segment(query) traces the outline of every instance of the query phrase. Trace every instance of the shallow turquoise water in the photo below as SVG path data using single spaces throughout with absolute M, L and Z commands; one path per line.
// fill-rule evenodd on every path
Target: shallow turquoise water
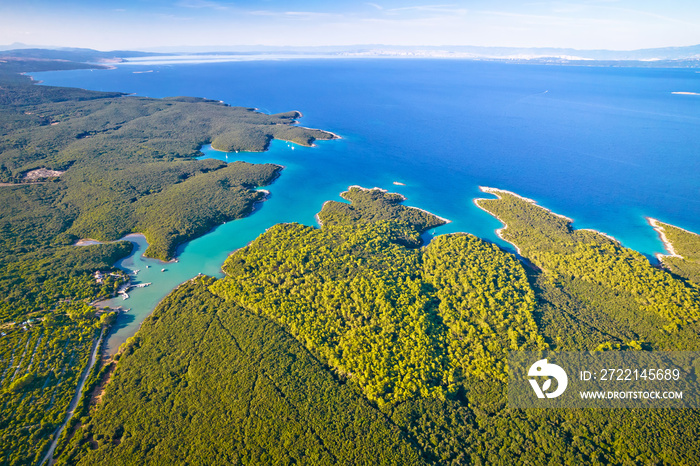
M 700 74 L 693 70 L 540 66 L 437 60 L 298 60 L 182 65 L 122 65 L 115 70 L 38 73 L 34 76 L 48 84 L 130 92 L 148 96 L 195 95 L 259 109 L 271 113 L 293 110 L 303 111 L 302 125 L 330 130 L 344 137 L 308 149 L 275 140 L 267 153 L 229 154 L 229 161 L 272 162 L 286 166 L 280 178 L 270 187 L 271 197 L 253 216 L 224 225 L 183 247 L 177 264 L 148 269 L 148 279 L 141 264 L 138 280 L 154 282 L 151 287 L 132 291 L 130 300 L 119 303 L 132 308 L 110 347 L 132 334 L 141 320 L 170 289 L 200 272 L 216 276 L 228 252 L 243 246 L 274 223 L 295 221 L 313 226 L 315 214 L 326 199 L 334 199 L 350 185 L 375 186 L 401 193 L 408 198 L 407 204 L 423 208 L 453 221 L 435 233 L 466 231 L 506 246 L 493 233 L 500 223 L 473 205 L 480 185 L 508 189 L 535 200 L 554 211 L 574 219 L 576 228 L 593 228 L 615 236 L 625 244 L 650 256 L 664 250 L 654 231 L 646 224 L 645 215 L 700 232 L 700 137 L 700 96 L 671 94 L 679 91 L 700 92 Z M 212 152 L 206 155 L 226 159 L 225 154 Z
M 177 253 L 177 262 L 164 263 L 158 260 L 141 257 L 148 244 L 143 236 L 131 235 L 125 238 L 134 243 L 135 248 L 131 256 L 117 263 L 118 267 L 128 271 L 139 270 L 132 278 L 132 283 L 152 283 L 146 288 L 131 289 L 128 300 L 118 297 L 101 304 L 113 307 L 121 307 L 130 311 L 120 316 L 116 332 L 112 334 L 107 345 L 110 351 L 115 351 L 121 343 L 134 334 L 141 322 L 164 297 L 176 286 L 200 273 L 223 278 L 221 267 L 226 258 L 233 250 L 243 247 L 272 225 L 282 222 L 300 222 L 308 225 L 315 224 L 314 216 L 328 196 L 336 198 L 343 186 L 330 185 L 320 178 L 316 182 L 305 178 L 304 171 L 299 169 L 299 160 L 305 160 L 323 158 L 321 148 L 308 148 L 289 144 L 282 141 L 274 141 L 267 153 L 248 153 L 228 154 L 204 148 L 206 156 L 228 161 L 245 160 L 249 162 L 270 162 L 285 165 L 284 174 L 271 185 L 265 188 L 271 192 L 267 201 L 259 204 L 255 213 L 248 217 L 229 222 L 216 228 L 207 234 L 180 247 Z M 299 186 L 307 188 L 300 191 Z

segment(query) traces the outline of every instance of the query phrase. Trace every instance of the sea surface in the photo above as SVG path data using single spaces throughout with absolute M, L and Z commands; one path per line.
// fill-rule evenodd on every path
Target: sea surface
M 140 251 L 118 264 L 127 270 L 140 269 L 134 280 L 153 284 L 130 292 L 129 300 L 114 299 L 114 304 L 129 308 L 108 344 L 111 351 L 135 332 L 143 319 L 172 288 L 199 273 L 221 276 L 220 268 L 228 253 L 245 245 L 274 223 L 293 221 L 315 226 L 314 215 L 326 200 L 335 198 L 350 185 L 384 188 L 407 196 L 407 202 L 452 221 L 430 233 L 469 232 L 513 250 L 493 233 L 501 223 L 472 204 L 482 185 L 511 190 L 575 220 L 574 227 L 600 230 L 650 257 L 665 250 L 646 220 L 648 216 L 700 233 L 700 96 L 673 92 L 700 92 L 700 73 L 691 69 L 666 69 L 528 65 L 451 60 L 369 59 L 301 59 L 208 63 L 155 63 L 119 64 L 116 69 L 65 71 L 32 74 L 46 84 L 131 93 L 153 97 L 186 95 L 204 97 L 272 113 L 296 110 L 304 113 L 298 124 L 331 131 L 343 137 L 339 140 L 319 142 L 313 149 L 274 140 L 268 152 L 227 154 L 203 148 L 204 155 L 230 161 L 271 162 L 286 166 L 280 178 L 268 188 L 271 197 L 250 217 L 225 224 L 180 248 L 177 264 L 141 258 L 145 245 L 143 238 L 134 238 Z

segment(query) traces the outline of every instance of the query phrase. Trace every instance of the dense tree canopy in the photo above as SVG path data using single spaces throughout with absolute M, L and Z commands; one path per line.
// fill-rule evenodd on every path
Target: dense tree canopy
M 47 447 L 51 436 L 63 419 L 101 325 L 107 326 L 115 319 L 108 314 L 98 318 L 90 302 L 114 294 L 127 277 L 113 268 L 114 263 L 131 252 L 131 244 L 118 242 L 82 247 L 72 245 L 79 237 L 113 241 L 130 232 L 144 232 L 150 244 L 147 254 L 164 260 L 172 257 L 177 246 L 228 220 L 248 215 L 266 195 L 254 188 L 272 183 L 283 167 L 195 159 L 202 144 L 212 142 L 217 148 L 262 151 L 274 137 L 308 145 L 315 139 L 333 139 L 333 134 L 294 125 L 298 112 L 269 115 L 204 99 L 179 97 L 160 99 L 135 97 L 116 92 L 100 92 L 35 85 L 19 72 L 90 67 L 77 63 L 31 59 L 4 58 L 0 62 L 0 295 L 0 464 L 35 464 Z M 96 271 L 106 272 L 99 282 L 93 277 Z
M 499 198 L 479 200 L 478 205 L 508 224 L 500 234 L 519 248 L 519 257 L 469 234 L 441 235 L 422 248 L 420 233 L 445 221 L 422 210 L 403 206 L 401 195 L 353 187 L 342 196 L 351 203 L 327 202 L 319 213 L 322 229 L 295 224 L 276 225 L 225 261 L 226 279 L 198 278 L 180 286 L 160 304 L 113 364 L 93 370 L 87 385 L 102 395 L 80 401 L 77 418 L 61 439 L 56 455 L 60 464 L 696 464 L 700 414 L 693 410 L 516 410 L 506 407 L 508 351 L 522 349 L 700 349 L 700 299 L 697 278 L 698 236 L 658 222 L 679 257 L 662 259 L 671 273 L 653 266 L 641 255 L 596 232 L 572 229 L 570 221 L 507 191 L 489 190 Z M 0 65 L 0 182 L 0 267 L 0 463 L 37 464 L 63 417 L 100 329 L 114 320 L 114 313 L 97 316 L 88 301 L 112 292 L 124 280 L 118 273 L 97 284 L 91 272 L 106 269 L 130 251 L 130 244 L 112 243 L 79 248 L 72 245 L 76 238 L 118 239 L 125 232 L 140 231 L 148 235 L 151 256 L 169 258 L 178 244 L 201 234 L 217 223 L 249 213 L 262 195 L 252 188 L 272 182 L 281 167 L 193 159 L 204 142 L 228 150 L 263 150 L 273 137 L 305 144 L 332 134 L 293 126 L 298 112 L 269 115 L 197 98 L 150 99 L 72 89 L 33 86 L 15 72 L 85 65 L 11 60 Z M 65 172 L 54 178 L 27 179 L 28 172 L 41 168 Z
M 127 349 L 104 398 L 58 458 L 68 464 L 175 461 L 182 462 L 220 461 L 254 465 L 260 462 L 342 463 L 439 464 L 679 464 L 696 462 L 698 413 L 692 410 L 515 410 L 507 408 L 507 351 L 517 349 L 642 349 L 698 346 L 697 332 L 691 323 L 670 334 L 657 324 L 668 320 L 653 311 L 634 318 L 644 308 L 626 298 L 602 302 L 606 286 L 573 277 L 552 279 L 550 270 L 540 271 L 494 245 L 467 234 L 438 235 L 427 247 L 415 247 L 423 219 L 413 224 L 408 210 L 395 210 L 400 199 L 389 193 L 356 189 L 342 195 L 353 202 L 352 209 L 327 203 L 318 217 L 328 219 L 320 229 L 294 224 L 276 225 L 225 262 L 226 279 L 201 279 L 181 287 L 159 307 Z M 278 414 L 285 403 L 296 403 L 300 394 L 319 412 L 303 411 L 313 429 L 299 430 L 295 416 Z M 362 445 L 387 439 L 414 453 L 388 448 L 380 457 Z M 337 429 L 341 422 L 348 442 L 329 442 L 315 426 Z M 262 388 L 260 372 L 286 395 L 255 396 Z M 337 405 L 334 397 L 340 390 L 346 403 L 367 402 L 363 410 Z M 194 416 L 207 417 L 194 432 L 185 427 Z M 322 375 L 329 385 L 322 388 L 303 381 Z M 558 217 L 543 217 L 541 228 L 556 228 Z M 301 364 L 300 353 L 316 360 L 318 365 Z M 299 445 L 319 456 L 299 456 Z M 358 209 L 352 192 L 365 197 Z M 530 215 L 517 204 L 511 208 L 524 216 Z M 323 438 L 324 452 L 311 446 Z M 379 414 L 384 431 L 374 424 Z M 283 439 L 271 446 L 269 437 Z M 353 430 L 358 421 L 366 428 Z
M 570 220 L 547 210 L 526 199 L 505 191 L 484 188 L 489 192 L 496 194 L 499 199 L 478 199 L 477 205 L 497 217 L 507 225 L 501 232 L 503 238 L 517 246 L 521 254 L 543 270 L 554 283 L 565 281 L 578 281 L 582 287 L 596 288 L 607 297 L 601 296 L 600 302 L 603 312 L 608 308 L 604 301 L 624 301 L 636 307 L 643 313 L 659 315 L 663 319 L 665 331 L 673 333 L 685 325 L 692 325 L 700 319 L 700 288 L 676 279 L 671 275 L 651 265 L 642 254 L 622 246 L 619 242 L 595 231 L 572 229 Z M 594 293 L 590 299 L 598 299 Z
M 669 244 L 675 254 L 661 255 L 660 260 L 671 272 L 700 286 L 700 235 L 694 233 L 654 219 L 649 219 L 651 223 Z
M 59 458 L 59 464 L 247 464 L 419 464 L 419 456 L 403 433 L 365 399 L 348 386 L 339 384 L 306 349 L 275 324 L 212 295 L 207 289 L 212 279 L 200 278 L 181 286 L 162 302 L 121 356 L 118 368 L 107 388 L 101 408 L 84 425 Z
M 352 201 L 352 205 L 326 202 L 319 215 L 324 227 L 317 229 L 294 224 L 276 225 L 247 247 L 229 257 L 223 269 L 230 277 L 215 284 L 211 289 L 217 294 L 266 315 L 282 325 L 323 359 L 342 377 L 360 385 L 369 399 L 381 403 L 402 401 L 415 396 L 442 396 L 456 390 L 458 382 L 469 377 L 505 376 L 504 350 L 543 345 L 532 317 L 534 298 L 521 265 L 512 256 L 473 236 L 460 234 L 441 237 L 422 250 L 409 246 L 419 244 L 419 233 L 444 221 L 421 210 L 401 206 L 399 195 L 354 187 L 342 196 Z

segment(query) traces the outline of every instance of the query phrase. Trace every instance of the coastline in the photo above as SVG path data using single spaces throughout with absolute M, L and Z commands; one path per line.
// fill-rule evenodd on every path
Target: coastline
M 212 142 L 208 145 L 214 150 L 219 152 L 230 153 L 239 153 L 243 152 L 252 153 L 263 153 L 269 151 L 269 141 L 267 145 L 263 150 L 249 150 L 233 151 L 229 151 L 215 147 Z M 304 144 L 297 142 L 279 138 L 273 137 L 272 140 L 277 140 L 286 142 L 292 144 L 296 144 L 302 147 L 319 147 L 314 143 L 308 144 Z M 322 131 L 332 135 L 332 137 L 326 140 L 332 140 L 341 139 L 343 138 L 333 133 L 328 131 L 305 127 L 299 127 L 302 128 L 311 130 Z M 314 138 L 314 142 L 319 139 Z M 199 150 L 201 151 L 201 146 Z
M 112 241 L 101 241 L 90 238 L 82 238 L 75 242 L 72 246 L 83 247 L 101 244 L 110 244 L 119 242 L 124 241 L 128 241 L 134 243 L 134 241 L 130 241 L 130 239 L 135 238 L 142 238 L 148 246 L 150 244 L 146 238 L 145 234 L 136 232 L 137 233 L 130 233 L 116 240 Z M 147 258 L 149 259 L 157 260 L 163 264 L 175 263 L 178 262 L 177 255 L 168 261 L 164 261 L 161 259 L 150 257 Z
M 138 333 L 142 323 L 153 311 L 158 304 L 170 293 L 189 280 L 194 279 L 202 274 L 201 270 L 195 277 L 189 276 L 174 284 L 175 286 L 169 289 L 153 303 L 147 302 L 149 298 L 141 296 L 137 301 L 139 308 L 125 315 L 134 322 L 125 322 L 123 328 L 119 328 L 109 335 L 106 348 L 109 354 L 115 354 L 126 339 Z M 271 194 L 269 187 L 281 176 L 282 172 L 286 167 L 280 164 L 265 162 L 258 163 L 266 163 L 278 167 L 276 176 L 272 179 L 264 187 L 253 187 L 249 188 L 250 192 L 262 192 L 263 197 L 253 203 L 249 212 L 240 218 L 246 218 L 251 216 L 262 206 L 264 202 L 270 198 Z M 173 258 L 166 262 L 159 259 L 155 259 L 159 263 L 163 265 L 180 262 L 180 256 L 184 249 L 190 242 L 201 238 L 223 225 L 239 218 L 235 218 L 224 222 L 215 224 L 206 232 L 196 237 L 177 245 L 173 254 Z M 149 243 L 144 233 L 130 233 L 116 241 L 131 240 L 138 238 L 145 243 L 145 247 L 147 250 Z M 154 287 L 148 287 L 154 289 L 147 294 L 149 295 L 159 295 L 162 290 L 162 284 Z M 227 251 L 226 257 L 229 256 L 242 248 L 237 248 Z M 218 271 L 222 273 L 222 268 L 225 262 L 225 258 L 217 267 Z M 215 151 L 220 152 L 228 152 L 217 149 L 209 144 L 209 147 Z M 154 259 L 150 257 L 144 256 L 142 252 L 140 255 L 141 259 Z M 265 149 L 256 153 L 269 152 L 269 144 Z M 138 252 L 134 251 L 130 257 L 134 258 Z M 86 242 L 92 240 L 92 238 L 81 239 Z M 180 277 L 181 272 L 174 272 L 176 276 Z M 201 149 L 208 144 L 203 144 L 199 149 Z M 172 282 L 170 278 L 165 281 Z M 251 241 L 242 247 L 246 247 Z M 157 265 L 156 269 L 161 269 Z M 136 298 L 132 295 L 131 299 Z M 121 299 L 118 304 L 121 305 Z
M 451 223 L 452 221 L 429 211 L 415 206 L 403 205 L 405 207 L 421 211 L 425 213 L 433 216 L 441 220 L 446 224 Z M 379 187 L 367 188 L 357 185 L 352 185 L 348 187 L 347 191 L 349 191 L 353 188 L 359 189 L 363 191 L 371 191 L 376 190 L 385 193 L 390 192 L 386 189 L 380 188 Z M 408 199 L 405 196 L 399 193 L 390 193 L 400 196 L 402 203 Z M 342 192 L 341 195 L 342 198 Z
M 657 253 L 656 256 L 659 261 L 663 261 L 663 258 L 668 257 L 674 257 L 682 259 L 684 257 L 676 252 L 672 244 L 666 236 L 664 228 L 659 220 L 650 217 L 646 217 L 647 222 L 648 222 L 658 234 L 668 254 Z
M 514 243 L 508 240 L 503 236 L 502 232 L 509 227 L 508 226 L 507 223 L 497 216 L 488 211 L 483 207 L 479 205 L 478 201 L 483 199 L 481 198 L 476 198 L 472 201 L 476 207 L 482 210 L 495 218 L 500 221 L 503 226 L 495 230 L 494 231 L 499 238 L 505 242 L 509 244 L 515 248 L 517 255 L 523 257 L 520 248 Z M 501 197 L 494 193 L 496 195 L 500 198 Z
M 317 147 L 314 141 L 320 140 L 317 138 L 312 138 L 311 144 L 305 144 L 285 139 L 272 136 L 270 140 L 262 150 L 251 150 L 229 151 L 215 147 L 212 141 L 209 143 L 210 147 L 214 150 L 221 152 L 230 153 L 234 152 L 235 153 L 243 152 L 258 153 L 266 152 L 269 150 L 269 146 L 272 140 L 277 140 L 286 142 L 292 144 L 296 144 L 303 147 Z M 286 126 L 292 126 L 298 128 L 314 131 L 316 131 L 327 134 L 331 136 L 329 139 L 320 139 L 322 140 L 330 140 L 343 139 L 341 136 L 333 132 L 321 129 L 297 125 L 297 119 L 304 117 L 301 111 L 293 110 L 296 115 L 294 118 L 294 123 L 290 124 L 284 123 L 277 123 Z M 260 108 L 252 108 L 254 112 L 266 115 L 271 115 L 260 111 Z M 224 101 L 219 100 L 220 103 L 227 105 Z M 204 144 L 197 150 L 200 150 L 206 144 Z
M 316 221 L 319 226 L 319 228 L 323 228 L 323 222 L 320 220 L 319 215 L 320 211 L 313 215 Z M 332 201 L 328 200 L 324 202 L 321 208 L 321 212 L 325 206 L 330 202 Z
M 529 203 L 534 204 L 551 214 L 566 220 L 572 223 L 575 221 L 570 218 L 560 214 L 554 212 L 538 204 L 535 200 L 528 198 L 507 190 L 501 189 L 482 186 L 479 186 L 479 188 L 482 192 L 496 195 L 500 199 L 499 193 L 503 193 L 508 194 L 520 199 Z
M 148 248 L 150 244 L 144 233 L 137 232 L 133 232 L 113 241 L 100 241 L 93 238 L 82 238 L 75 242 L 72 246 L 82 247 L 94 245 L 114 243 L 122 241 L 129 241 L 133 243 L 130 239 L 135 238 L 142 238 Z M 196 237 L 191 238 L 177 245 L 171 259 L 167 261 L 157 258 L 145 256 L 146 258 L 156 260 L 163 264 L 179 263 L 178 257 L 183 247 L 193 240 L 203 236 L 229 221 L 238 220 L 235 218 L 214 225 L 205 233 Z M 244 218 L 254 214 L 262 205 L 266 201 L 270 198 L 271 192 L 267 189 L 259 187 L 249 189 L 253 192 L 262 192 L 265 197 L 253 203 L 249 213 L 239 218 Z M 270 164 L 281 168 L 267 186 L 271 186 L 281 175 L 281 171 L 286 167 L 278 164 Z
M 222 149 L 216 148 L 212 143 L 208 143 L 211 148 L 211 149 L 219 152 L 228 153 L 237 153 L 241 152 L 256 153 L 263 153 L 268 151 L 268 148 L 258 151 L 251 150 L 241 151 L 227 151 Z M 205 146 L 204 145 L 198 149 L 201 153 L 201 148 Z
M 553 212 L 549 209 L 538 204 L 535 200 L 527 198 L 510 191 L 501 189 L 479 186 L 479 189 L 483 192 L 495 195 L 498 199 L 502 199 L 499 193 L 506 193 L 529 203 L 531 203 L 551 214 L 566 220 L 570 223 L 574 223 L 574 220 L 563 215 Z M 487 199 L 481 198 L 477 198 L 472 201 L 478 208 L 488 213 L 498 220 L 503 224 L 503 227 L 495 230 L 496 235 L 504 241 L 512 245 L 516 250 L 518 255 L 522 256 L 520 247 L 504 238 L 503 233 L 508 227 L 507 223 L 497 216 L 488 211 L 480 205 L 478 201 Z M 574 233 L 576 231 L 589 231 L 603 236 L 621 246 L 623 246 L 619 240 L 611 235 L 591 228 L 579 229 L 573 229 Z
M 194 254 L 184 255 L 185 259 L 183 264 L 176 264 L 185 247 L 194 240 L 201 238 L 228 221 L 216 223 L 206 232 L 177 245 L 170 260 L 165 261 L 144 256 L 144 249 L 148 248 L 150 243 L 144 233 L 129 233 L 112 241 L 100 241 L 91 237 L 79 238 L 75 237 L 74 246 L 84 246 L 112 244 L 121 241 L 128 241 L 132 243 L 132 250 L 130 254 L 111 264 L 116 270 L 123 270 L 133 282 L 153 282 L 153 286 L 132 294 L 128 301 L 123 301 L 123 297 L 118 294 L 110 298 L 101 297 L 92 304 L 98 306 L 108 301 L 113 303 L 110 307 L 121 309 L 118 315 L 118 324 L 113 326 L 109 334 L 104 335 L 104 350 L 111 354 L 118 350 L 123 339 L 137 334 L 143 321 L 151 316 L 156 306 L 171 293 L 188 280 L 196 280 L 195 272 L 201 271 L 198 276 L 203 272 L 209 275 L 218 276 L 212 270 L 210 250 L 202 248 L 202 259 L 197 256 L 199 249 Z M 284 166 L 266 162 L 277 167 L 277 174 L 267 183 L 268 190 L 252 185 L 247 189 L 251 192 L 261 191 L 263 195 L 256 194 L 256 200 L 241 218 L 251 217 L 271 195 L 268 187 L 279 177 Z M 305 144 L 279 139 L 293 145 L 309 147 L 315 146 L 312 142 L 316 140 L 326 141 L 343 138 L 339 135 L 325 130 L 317 130 L 318 139 L 314 139 Z M 219 247 L 210 249 L 218 253 L 222 249 L 228 249 L 229 256 L 242 248 L 230 249 L 227 242 L 218 240 Z M 261 154 L 270 150 L 269 142 L 264 149 L 253 151 L 264 159 L 269 158 Z M 216 266 L 220 271 L 226 260 L 216 261 Z M 47 183 L 47 181 L 34 181 L 20 184 Z M 218 152 L 225 152 L 211 145 L 212 149 Z M 297 118 L 302 116 L 301 112 L 297 112 Z M 155 275 L 162 277 L 156 281 Z M 242 154 L 240 159 L 247 158 Z M 201 154 L 195 154 L 192 159 Z M 202 264 L 202 269 L 196 264 Z M 189 275 L 183 280 L 183 275 Z M 169 272 L 162 274 L 165 269 Z M 146 293 L 140 292 L 148 289 Z M 267 163 L 263 161 L 255 163 Z
M 349 191 L 353 188 L 356 188 L 362 191 L 379 191 L 383 193 L 387 193 L 390 192 L 386 189 L 377 187 L 367 188 L 357 185 L 352 185 L 347 188 L 347 190 L 340 193 L 342 198 L 342 194 Z M 400 193 L 393 193 L 391 194 L 396 194 L 400 196 L 403 202 L 404 201 L 408 199 Z
M 367 188 L 357 185 L 352 185 L 347 188 L 347 190 L 340 193 L 340 195 L 345 201 L 349 200 L 342 196 L 343 193 L 348 192 L 354 188 L 367 192 L 374 191 L 378 191 L 384 193 L 390 192 L 386 189 L 377 187 Z M 443 225 L 446 224 L 451 223 L 452 221 L 421 208 L 402 204 L 406 208 L 414 209 L 435 217 L 444 222 Z M 402 203 L 408 199 L 405 196 L 399 193 L 390 193 L 400 196 Z M 321 228 L 323 225 L 321 221 L 318 216 L 317 212 L 315 215 L 316 222 L 317 222 Z M 330 202 L 334 202 L 332 200 L 328 200 L 323 203 L 321 210 L 322 210 L 324 206 Z
M 333 132 L 316 128 L 311 128 L 304 126 L 300 128 L 303 128 L 316 131 L 320 131 L 331 135 L 332 136 L 329 140 L 343 139 L 343 137 Z M 315 143 L 310 146 L 315 147 Z M 316 138 L 314 138 L 314 141 L 319 140 Z M 325 141 L 325 138 L 320 140 Z M 292 140 L 287 142 L 292 142 L 293 144 Z
M 316 128 L 311 128 L 304 126 L 300 127 L 303 128 L 326 133 L 332 135 L 332 138 L 328 140 L 340 139 L 344 139 L 339 135 L 328 130 L 324 130 Z M 297 113 L 295 120 L 302 118 L 304 116 L 302 112 L 298 110 L 292 110 Z M 311 147 L 315 146 L 313 143 Z M 256 107 L 256 111 L 259 110 Z M 291 141 L 285 141 L 288 142 L 293 142 Z
M 427 210 L 413 206 L 405 206 L 405 207 L 421 211 L 425 213 L 433 216 L 445 222 L 444 224 L 452 223 L 452 221 L 450 220 L 433 213 Z
M 73 246 L 78 246 L 82 247 L 87 246 L 102 244 L 111 243 L 109 242 L 104 242 L 91 238 L 82 238 L 73 244 Z
M 590 231 L 603 236 L 618 244 L 622 246 L 622 245 L 621 241 L 609 234 L 590 228 L 586 228 L 584 229 L 578 229 L 575 231 Z
M 518 256 L 524 257 L 519 246 L 505 238 L 503 233 L 508 227 L 507 223 L 504 220 L 493 214 L 480 205 L 478 201 L 487 199 L 481 198 L 476 198 L 472 201 L 477 207 L 495 218 L 504 226 L 495 230 L 496 235 L 502 240 L 514 247 Z M 537 205 L 536 201 L 522 196 L 510 191 L 482 186 L 478 186 L 482 192 L 495 195 L 498 199 L 502 199 L 500 194 L 503 193 L 509 194 L 527 202 Z M 565 216 L 560 216 L 570 221 L 573 221 Z

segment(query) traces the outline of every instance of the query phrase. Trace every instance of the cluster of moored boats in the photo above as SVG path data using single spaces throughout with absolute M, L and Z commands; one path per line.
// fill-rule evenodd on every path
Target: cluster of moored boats
M 146 283 L 133 284 L 129 281 L 118 289 L 117 294 L 121 295 L 124 300 L 129 299 L 128 291 L 133 288 L 143 288 L 152 284 L 150 282 Z M 140 269 L 134 269 L 130 275 L 137 275 Z M 151 266 L 147 266 L 147 268 L 149 267 Z

